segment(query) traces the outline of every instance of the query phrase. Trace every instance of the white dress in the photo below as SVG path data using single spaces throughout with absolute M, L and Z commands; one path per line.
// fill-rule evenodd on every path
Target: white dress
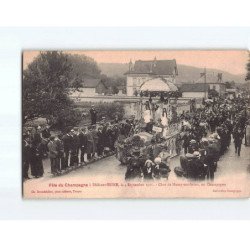
M 166 113 L 164 113 L 162 117 L 161 115 L 161 123 L 164 127 L 168 127 L 168 118 Z
M 149 110 L 145 110 L 144 113 L 144 119 L 145 123 L 149 123 L 151 118 L 152 118 L 151 115 L 151 111 Z

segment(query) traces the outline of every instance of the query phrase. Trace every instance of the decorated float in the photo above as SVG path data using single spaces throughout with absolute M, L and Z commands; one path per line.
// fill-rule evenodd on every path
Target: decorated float
M 159 148 L 159 153 L 163 147 L 170 157 L 178 155 L 181 149 L 181 141 L 180 137 L 181 129 L 181 125 L 177 115 L 177 98 L 181 96 L 176 86 L 171 82 L 163 78 L 156 78 L 145 82 L 141 85 L 139 93 L 141 100 L 140 111 L 141 117 L 140 132 L 123 140 L 118 141 L 116 147 L 116 157 L 122 164 L 126 164 L 131 156 L 134 148 L 140 148 L 140 155 L 147 157 L 148 151 L 150 147 Z

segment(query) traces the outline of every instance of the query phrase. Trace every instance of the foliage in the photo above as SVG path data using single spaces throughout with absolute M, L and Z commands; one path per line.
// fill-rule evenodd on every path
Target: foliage
M 247 72 L 246 79 L 244 80 L 249 81 L 250 79 L 250 51 L 249 53 L 249 58 L 248 62 L 246 66 Z
M 72 102 L 68 96 L 68 85 L 72 68 L 72 66 L 68 60 L 68 55 L 61 52 L 53 51 L 49 51 L 47 52 L 41 52 L 39 56 L 35 58 L 33 62 L 24 70 L 23 75 L 23 123 L 36 118 L 43 117 L 56 126 L 60 122 L 63 120 L 64 112 L 66 112 L 66 116 L 65 118 L 67 121 L 67 114 L 71 112 L 71 116 L 75 116 L 75 112 L 71 110 Z M 71 123 L 77 122 L 72 119 Z M 65 125 L 65 122 L 61 123 Z
M 73 127 L 77 125 L 81 120 L 81 112 L 78 110 L 70 108 L 66 108 L 66 109 L 59 110 L 59 111 L 57 114 L 56 119 L 54 123 L 54 127 L 58 129 L 63 130 L 63 129 Z
M 115 117 L 117 115 L 119 119 L 123 119 L 125 112 L 123 105 L 119 103 L 95 103 L 95 108 L 97 112 L 97 121 L 99 121 L 104 117 L 108 120 L 113 120 Z M 90 116 L 89 111 L 93 103 L 91 102 L 82 102 L 80 107 L 78 108 L 82 107 L 81 110 L 82 113 L 86 114 L 84 120 L 90 120 L 89 117 Z
M 72 65 L 72 69 L 69 75 L 70 80 L 74 82 L 73 80 L 77 79 L 78 81 L 82 83 L 84 79 L 84 78 L 88 77 L 93 78 L 100 78 L 100 72 L 101 72 L 97 64 L 93 59 L 89 57 L 84 55 L 68 54 L 68 60 L 71 65 Z
M 118 103 L 100 103 L 96 105 L 96 108 L 98 112 L 98 116 L 100 120 L 101 117 L 106 117 L 106 119 L 111 120 L 113 120 L 117 115 L 119 119 L 122 119 L 124 116 L 125 112 L 122 104 Z
M 119 91 L 118 87 L 123 86 L 125 91 L 125 89 L 126 79 L 123 77 L 109 77 L 105 75 L 101 75 L 101 82 L 107 87 L 107 91 L 103 94 L 118 94 L 119 92 Z

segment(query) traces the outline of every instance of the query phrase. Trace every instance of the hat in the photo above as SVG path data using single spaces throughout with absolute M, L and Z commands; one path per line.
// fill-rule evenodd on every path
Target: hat
M 147 161 L 146 159 L 145 166 L 148 164 L 146 163 L 149 163 L 153 164 L 153 162 L 152 161 L 148 159 Z
M 155 164 L 157 164 L 161 163 L 161 158 L 160 157 L 156 157 L 154 160 Z
M 198 151 L 194 151 L 193 155 L 198 158 L 199 157 L 201 156 L 199 152 Z
M 202 140 L 202 142 L 208 142 L 208 139 L 203 137 Z
M 188 157 L 189 159 L 194 158 L 194 155 L 189 153 L 188 153 L 185 155 L 187 159 Z
M 189 142 L 193 144 L 194 143 L 196 143 L 196 140 L 193 139 Z

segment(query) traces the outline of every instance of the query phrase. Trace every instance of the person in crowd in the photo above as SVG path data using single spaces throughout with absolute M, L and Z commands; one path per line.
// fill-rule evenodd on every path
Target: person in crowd
M 103 126 L 99 126 L 98 128 L 97 135 L 98 139 L 97 148 L 97 153 L 98 157 L 102 157 L 103 156 L 104 144 L 105 139 L 103 131 Z
M 42 158 L 43 160 L 43 146 L 41 142 L 42 141 L 38 142 L 38 140 L 36 140 L 31 142 L 30 153 L 31 174 L 33 176 L 36 178 L 42 177 L 44 173 L 43 163 Z
M 94 144 L 93 142 L 93 156 L 95 159 L 97 152 L 98 141 L 97 128 L 95 124 L 94 126 L 93 124 L 91 133 L 92 135 Z
M 127 170 L 125 174 L 125 180 L 139 180 L 141 179 L 143 175 L 143 171 L 142 170 L 145 163 L 145 159 L 141 156 L 140 148 L 139 147 L 135 147 L 133 150 L 132 155 L 128 161 Z
M 167 181 L 170 171 L 171 171 L 169 166 L 164 162 L 163 162 L 161 157 L 157 157 L 156 159 L 155 157 L 154 164 L 155 162 L 154 171 L 154 177 L 157 179 L 166 179 Z
M 74 129 L 72 129 L 71 132 L 71 153 L 70 162 L 70 166 L 75 168 L 76 167 L 78 166 L 79 162 L 78 154 L 79 152 L 79 138 L 76 130 Z
M 51 166 L 51 173 L 54 175 L 59 174 L 58 163 L 58 147 L 56 141 L 55 143 L 55 138 L 54 136 L 50 136 L 48 145 L 49 155 Z
M 48 125 L 47 124 L 44 130 L 42 130 L 42 137 L 48 140 L 50 138 L 51 134 L 50 129 Z
M 244 137 L 244 132 L 243 132 L 241 127 L 237 127 L 239 128 L 236 128 L 234 133 L 233 135 L 235 147 L 235 153 L 239 154 L 237 155 L 240 156 L 242 141 Z
M 154 163 L 150 160 L 149 159 L 145 161 L 145 163 L 142 168 L 143 178 L 144 180 L 148 181 L 153 180 L 153 175 Z
M 97 121 L 97 112 L 94 105 L 91 105 L 90 113 L 91 119 L 91 125 L 95 125 Z
M 26 134 L 23 135 L 22 148 L 22 172 L 23 180 L 30 179 L 29 175 L 30 161 L 30 145 L 29 136 Z
M 154 123 L 152 118 L 150 118 L 150 120 L 146 125 L 146 130 L 145 128 L 146 132 L 151 133 L 153 132 L 153 129 Z
M 72 142 L 72 138 L 69 132 L 69 129 L 68 132 L 62 136 L 62 140 L 64 149 L 64 166 L 65 170 L 68 169 L 69 165 L 69 159 L 71 148 Z
M 92 160 L 92 159 L 94 156 L 94 139 L 92 133 L 92 126 L 90 126 L 89 125 L 88 130 L 86 134 L 87 140 L 87 149 L 86 147 L 87 159 L 88 161 Z
M 206 153 L 204 161 L 205 165 L 206 163 L 207 169 L 207 179 L 211 181 L 215 180 L 214 179 L 214 174 L 216 170 L 217 163 L 219 156 L 219 152 L 215 145 L 215 141 L 211 138 L 208 139 L 208 144 L 206 147 Z
M 79 145 L 81 153 L 80 160 L 81 163 L 85 163 L 85 155 L 87 148 L 87 142 L 86 127 L 83 127 L 80 131 L 78 138 L 79 136 Z
M 58 155 L 56 159 L 56 168 L 59 173 L 60 173 L 65 170 L 66 170 L 65 164 L 64 153 L 64 147 L 63 143 L 62 138 L 63 137 L 61 133 L 59 134 L 57 135 L 59 136 L 55 136 L 55 142 L 57 146 Z

